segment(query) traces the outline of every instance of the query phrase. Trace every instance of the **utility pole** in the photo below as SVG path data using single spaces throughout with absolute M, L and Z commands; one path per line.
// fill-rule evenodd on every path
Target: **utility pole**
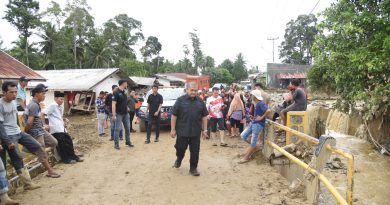
M 270 37 L 266 39 L 268 40 L 272 40 L 273 44 L 273 64 L 274 62 L 274 44 L 275 40 L 278 40 L 280 38 L 278 37 L 273 37 L 275 38 Z

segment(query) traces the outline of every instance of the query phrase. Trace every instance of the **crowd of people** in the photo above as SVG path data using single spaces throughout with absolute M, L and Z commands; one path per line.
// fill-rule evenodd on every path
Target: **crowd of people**
M 54 103 L 46 107 L 44 103 L 47 87 L 43 84 L 36 85 L 31 91 L 31 99 L 27 105 L 26 87 L 29 80 L 25 77 L 21 77 L 18 83 L 12 82 L 3 82 L 2 89 L 3 96 L 0 100 L 0 142 L 1 157 L 0 170 L 0 204 L 18 204 L 18 202 L 9 198 L 8 193 L 8 182 L 6 172 L 6 153 L 10 160 L 10 162 L 18 176 L 25 190 L 33 190 L 41 187 L 32 181 L 28 170 L 24 163 L 19 148 L 20 143 L 23 147 L 23 151 L 35 154 L 47 171 L 46 176 L 52 178 L 59 178 L 60 176 L 50 165 L 46 148 L 55 149 L 63 163 L 72 164 L 84 161 L 75 152 L 71 136 L 68 133 L 66 128 L 69 121 L 63 117 L 64 92 L 55 92 L 54 97 Z M 23 112 L 23 120 L 19 121 L 18 111 Z

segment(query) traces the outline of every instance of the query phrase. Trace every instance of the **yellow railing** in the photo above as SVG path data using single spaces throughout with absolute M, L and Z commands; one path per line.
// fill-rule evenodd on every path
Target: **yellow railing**
M 319 173 L 314 169 L 310 168 L 310 166 L 300 160 L 272 142 L 266 141 L 269 145 L 280 152 L 287 157 L 292 161 L 300 166 L 305 169 L 306 169 L 314 175 L 319 177 L 319 178 L 336 199 L 339 204 L 347 204 L 352 205 L 353 201 L 353 185 L 354 163 L 354 157 L 350 154 L 343 151 L 335 148 L 329 145 L 326 146 L 326 148 L 334 153 L 344 157 L 348 159 L 347 178 L 347 197 L 348 204 L 343 197 L 340 198 L 340 195 L 334 187 L 326 178 L 326 177 Z M 312 143 L 316 145 L 319 144 L 319 140 L 311 136 L 282 125 L 277 123 L 270 120 L 267 120 L 268 123 L 273 126 L 280 129 L 292 134 L 304 140 Z

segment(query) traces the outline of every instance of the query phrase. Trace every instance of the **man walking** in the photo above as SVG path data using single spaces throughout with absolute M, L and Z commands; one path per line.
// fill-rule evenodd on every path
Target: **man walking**
M 16 102 L 17 110 L 20 111 L 24 111 L 26 107 L 26 88 L 28 84 L 29 80 L 24 76 L 22 76 L 21 78 L 20 76 L 19 82 L 17 86 L 17 93 Z
M 35 153 L 42 149 L 38 141 L 37 141 L 29 135 L 22 132 L 17 124 L 17 110 L 16 105 L 14 101 L 17 95 L 17 85 L 12 82 L 4 82 L 2 86 L 3 97 L 0 100 L 0 135 L 2 142 L 3 147 L 7 152 L 11 161 L 11 163 L 24 185 L 24 190 L 31 190 L 36 189 L 41 187 L 33 182 L 26 167 L 24 167 L 23 159 L 20 153 L 18 146 L 19 143 L 26 147 L 30 152 Z M 4 151 L 2 158 L 5 163 L 5 153 Z
M 54 171 L 54 169 L 50 165 L 48 161 L 48 156 L 45 150 L 46 145 L 54 150 L 58 143 L 56 139 L 52 135 L 45 131 L 48 127 L 44 127 L 41 117 L 41 109 L 39 104 L 45 100 L 45 94 L 47 90 L 46 86 L 42 84 L 39 84 L 31 91 L 33 98 L 27 106 L 24 115 L 26 127 L 25 125 L 25 131 L 29 134 L 41 144 L 42 149 L 38 150 L 37 153 L 38 159 L 48 171 L 46 177 L 57 178 L 61 176 Z
M 227 144 L 224 140 L 225 136 L 225 132 L 224 119 L 222 111 L 224 106 L 224 102 L 223 98 L 219 96 L 219 89 L 218 87 L 214 87 L 213 89 L 212 87 L 213 95 L 208 98 L 207 99 L 207 103 L 206 105 L 209 113 L 210 119 L 211 134 L 211 138 L 213 141 L 213 146 L 217 146 L 217 137 L 216 139 L 217 125 L 218 125 L 219 132 L 220 136 L 220 146 L 227 146 Z
M 73 164 L 77 162 L 82 162 L 83 160 L 75 154 L 73 143 L 71 136 L 67 132 L 65 126 L 65 122 L 68 119 L 63 119 L 63 110 L 62 106 L 64 102 L 64 93 L 60 92 L 54 92 L 54 103 L 48 106 L 45 112 L 48 117 L 49 123 L 49 130 L 52 135 L 57 139 L 58 143 L 57 150 L 62 160 L 66 164 Z
M 136 111 L 136 105 L 138 102 L 138 101 L 135 97 L 135 91 L 133 90 L 129 90 L 128 94 L 127 105 L 129 110 L 130 120 L 130 131 L 134 133 L 137 131 L 133 129 L 133 121 Z
M 200 174 L 197 169 L 199 159 L 200 143 L 200 136 L 203 131 L 203 135 L 207 135 L 207 118 L 208 112 L 204 102 L 197 96 L 197 89 L 198 87 L 196 83 L 193 82 L 188 85 L 187 94 L 178 98 L 173 108 L 171 123 L 171 137 L 174 138 L 177 136 L 175 145 L 177 158 L 174 164 L 174 168 L 179 168 L 185 155 L 186 150 L 189 145 L 190 152 L 190 174 L 194 176 L 199 176 Z
M 127 96 L 125 92 L 125 90 L 127 87 L 127 81 L 123 80 L 119 80 L 118 85 L 119 85 L 118 90 L 119 91 L 115 92 L 112 98 L 112 119 L 115 123 L 114 140 L 115 145 L 115 149 L 120 149 L 119 146 L 119 132 L 123 123 L 123 125 L 125 129 L 125 135 L 126 145 L 130 147 L 134 147 L 130 140 L 130 119 L 127 106 Z
M 102 91 L 99 93 L 99 97 L 96 100 L 96 109 L 98 121 L 98 130 L 99 136 L 103 136 L 105 135 L 104 130 L 104 123 L 106 119 L 106 114 L 105 110 L 104 97 L 105 94 L 104 91 Z
M 155 142 L 159 141 L 160 121 L 160 112 L 163 102 L 163 98 L 158 92 L 158 86 L 153 84 L 152 89 L 153 93 L 149 95 L 148 99 L 147 100 L 148 105 L 147 109 L 147 113 L 149 113 L 148 117 L 147 134 L 146 140 L 145 143 L 149 145 L 150 141 L 152 125 L 155 124 L 155 129 L 156 135 Z
M 108 112 L 108 115 L 110 120 L 110 124 L 111 136 L 110 141 L 112 141 L 114 140 L 115 130 L 115 122 L 112 118 L 112 102 L 113 96 L 118 90 L 118 86 L 116 85 L 112 85 L 112 93 L 110 93 L 106 96 L 105 103 L 106 108 Z M 120 134 L 119 132 L 120 140 L 124 139 L 123 138 L 122 129 L 120 129 Z

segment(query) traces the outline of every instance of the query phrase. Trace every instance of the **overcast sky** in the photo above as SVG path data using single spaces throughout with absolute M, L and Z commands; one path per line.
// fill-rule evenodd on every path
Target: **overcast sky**
M 287 22 L 302 14 L 309 14 L 315 6 L 314 14 L 318 13 L 330 5 L 331 0 L 321 0 L 316 7 L 317 0 L 87 0 L 92 9 L 91 13 L 95 18 L 95 26 L 101 26 L 104 22 L 118 14 L 125 13 L 129 16 L 141 21 L 143 25 L 142 29 L 145 36 L 156 36 L 163 45 L 161 55 L 168 59 L 176 62 L 184 56 L 182 48 L 184 44 L 190 44 L 188 33 L 194 29 L 198 29 L 198 35 L 202 44 L 201 48 L 205 55 L 211 55 L 216 61 L 217 65 L 227 58 L 234 60 L 237 53 L 242 52 L 246 59 L 248 68 L 255 65 L 264 70 L 267 63 L 272 62 L 272 41 L 267 40 L 268 37 L 279 37 L 279 40 L 275 41 L 275 62 L 280 62 L 278 55 L 278 47 L 282 41 Z M 7 0 L 1 0 L 0 5 L 0 36 L 4 42 L 3 46 L 8 47 L 12 46 L 11 42 L 17 39 L 17 30 L 3 19 L 6 8 Z M 48 7 L 50 0 L 39 0 L 41 11 Z M 59 4 L 65 5 L 66 0 L 57 0 Z M 145 43 L 141 42 L 140 47 Z

